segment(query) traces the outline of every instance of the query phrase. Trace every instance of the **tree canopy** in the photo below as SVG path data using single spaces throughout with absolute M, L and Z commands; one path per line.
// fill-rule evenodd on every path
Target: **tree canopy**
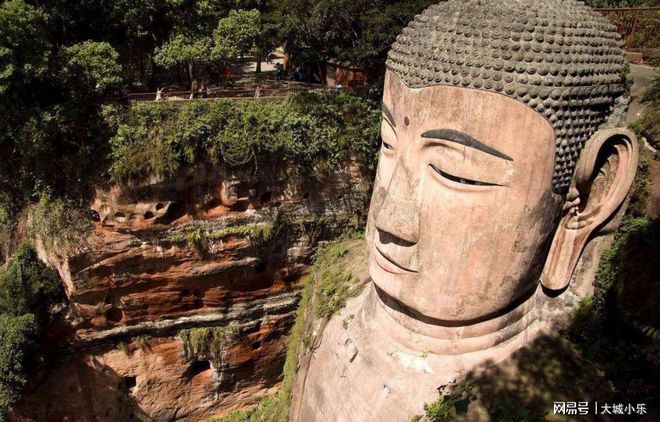
M 281 35 L 285 41 L 288 49 L 303 53 L 313 61 L 322 61 L 328 58 L 343 61 L 349 61 L 366 69 L 372 78 L 377 78 L 383 74 L 387 51 L 404 26 L 417 14 L 437 1 L 434 0 L 392 1 L 346 0 L 329 0 L 325 1 L 307 0 L 283 0 L 277 5 L 284 11 L 282 20 Z
M 214 46 L 212 52 L 214 57 L 222 59 L 234 59 L 238 56 L 251 52 L 255 53 L 257 49 L 257 42 L 261 37 L 260 12 L 255 9 L 250 10 L 231 10 L 228 16 L 219 20 L 217 28 L 213 31 Z

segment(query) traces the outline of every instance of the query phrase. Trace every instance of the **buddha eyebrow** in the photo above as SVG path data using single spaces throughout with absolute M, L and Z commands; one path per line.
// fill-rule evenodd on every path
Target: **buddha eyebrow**
M 382 111 L 385 116 L 393 127 L 396 127 L 395 121 L 393 116 L 391 112 L 385 104 L 383 101 L 382 106 Z
M 507 155 L 489 146 L 484 144 L 470 136 L 462 132 L 450 129 L 437 129 L 424 132 L 421 136 L 424 138 L 430 138 L 446 140 L 479 150 L 486 153 L 509 161 L 513 161 L 513 159 Z

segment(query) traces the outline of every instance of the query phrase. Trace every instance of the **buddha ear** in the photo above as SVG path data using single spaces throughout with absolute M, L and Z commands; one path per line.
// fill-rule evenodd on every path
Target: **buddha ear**
M 608 222 L 622 206 L 635 176 L 638 160 L 638 145 L 636 137 L 631 131 L 619 128 L 599 130 L 587 143 L 581 154 L 562 212 L 562 217 L 551 246 L 541 277 L 541 283 L 548 290 L 562 290 L 567 287 L 586 244 L 594 232 Z

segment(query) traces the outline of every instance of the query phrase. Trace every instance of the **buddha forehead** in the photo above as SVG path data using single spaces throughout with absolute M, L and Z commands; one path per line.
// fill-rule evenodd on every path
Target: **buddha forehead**
M 555 135 L 552 127 L 542 115 L 520 102 L 501 94 L 479 90 L 451 86 L 437 85 L 420 88 L 411 88 L 405 85 L 397 75 L 387 71 L 382 106 L 383 121 L 381 132 L 386 156 L 389 156 L 387 149 L 398 150 L 396 156 L 403 166 L 411 170 L 435 155 L 442 153 L 457 160 L 454 165 L 463 167 L 457 174 L 465 174 L 470 166 L 483 166 L 485 178 L 480 181 L 508 185 L 514 180 L 503 175 L 522 175 L 538 171 L 542 166 L 548 175 L 552 174 Z M 514 183 L 518 185 L 531 183 L 529 176 L 523 176 Z M 549 179 L 540 187 L 551 192 Z M 392 162 L 383 157 L 383 167 Z M 461 152 L 457 155 L 449 153 L 448 149 Z M 541 164 L 549 161 L 547 166 Z M 494 176 L 499 172 L 501 177 Z
M 420 88 L 409 88 L 397 76 L 388 71 L 385 80 L 385 88 L 382 105 L 383 121 L 383 141 L 388 142 L 388 133 L 392 132 L 396 138 L 397 147 L 401 152 L 401 158 L 417 160 L 421 157 L 402 152 L 412 149 L 421 151 L 436 144 L 434 140 L 453 143 L 456 148 L 460 146 L 485 153 L 492 157 L 507 161 L 512 165 L 516 165 L 526 156 L 530 160 L 540 159 L 545 156 L 554 157 L 554 143 L 555 135 L 552 127 L 544 117 L 534 110 L 519 102 L 504 95 L 485 91 L 451 86 L 437 85 Z
M 547 120 L 555 132 L 555 165 L 551 184 L 554 192 L 565 193 L 570 183 L 575 165 L 584 144 L 598 128 L 606 122 L 618 99 L 624 92 L 624 59 L 619 36 L 611 24 L 583 4 L 572 0 L 549 0 L 542 2 L 527 0 L 504 2 L 497 0 L 451 0 L 431 7 L 414 19 L 397 39 L 388 55 L 387 68 L 411 89 L 442 85 L 467 88 L 497 93 L 521 102 Z

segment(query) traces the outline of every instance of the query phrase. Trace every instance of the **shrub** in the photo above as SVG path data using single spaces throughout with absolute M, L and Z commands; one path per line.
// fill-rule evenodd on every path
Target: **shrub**
M 426 417 L 430 422 L 444 422 L 452 420 L 454 412 L 461 413 L 465 413 L 472 395 L 473 385 L 471 380 L 465 379 L 455 388 L 451 388 L 445 393 L 440 392 L 440 397 L 434 402 L 424 405 Z
M 219 358 L 227 345 L 240 334 L 240 327 L 237 322 L 233 322 L 223 327 L 208 327 L 187 329 L 179 331 L 179 335 L 184 344 L 184 353 L 188 359 L 197 358 Z
M 26 243 L 22 243 L 12 256 L 5 272 L 0 275 L 0 313 L 4 313 L 18 316 L 30 313 L 34 313 L 41 318 L 45 317 L 51 305 L 63 297 L 61 282 L 57 273 L 43 264 L 38 258 L 35 251 Z
M 28 229 L 32 237 L 38 236 L 47 248 L 56 248 L 64 252 L 66 252 L 78 247 L 83 244 L 93 228 L 93 223 L 83 213 L 81 209 L 67 200 L 59 199 L 52 200 L 44 195 L 37 204 L 35 204 L 29 208 Z
M 184 166 L 205 163 L 238 166 L 252 163 L 257 169 L 266 167 L 265 162 L 277 160 L 287 160 L 299 163 L 301 167 L 311 170 L 323 162 L 332 170 L 352 157 L 367 168 L 374 169 L 379 142 L 380 107 L 371 101 L 347 94 L 336 96 L 307 93 L 293 95 L 280 102 L 264 102 L 252 100 L 230 101 L 189 101 L 184 104 L 150 103 L 136 103 L 120 116 L 116 135 L 111 139 L 112 151 L 112 177 L 117 183 L 126 184 L 139 182 L 150 176 L 171 177 Z
M 39 261 L 35 251 L 26 243 L 22 243 L 17 249 L 10 259 L 7 268 L 0 276 L 0 421 L 4 420 L 5 415 L 11 410 L 11 406 L 17 399 L 27 377 L 27 362 L 31 360 L 35 345 L 34 340 L 38 336 L 40 326 L 48 319 L 50 307 L 64 296 L 58 275 Z
M 642 114 L 630 127 L 640 136 L 646 137 L 650 143 L 656 147 L 660 146 L 660 72 L 654 78 L 651 86 L 642 99 L 644 107 Z
M 27 381 L 25 363 L 35 330 L 35 320 L 34 315 L 30 314 L 15 316 L 7 314 L 0 314 L 0 421 L 4 421 L 14 402 L 18 399 L 21 389 Z

